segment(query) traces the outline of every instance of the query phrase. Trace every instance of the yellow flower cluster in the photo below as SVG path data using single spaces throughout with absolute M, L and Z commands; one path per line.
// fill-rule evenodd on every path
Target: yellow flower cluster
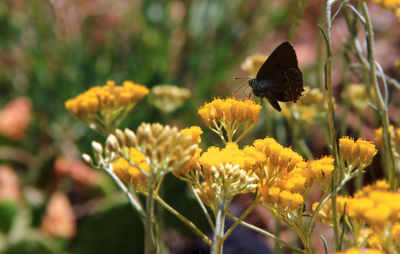
M 383 240 L 381 236 L 381 235 L 373 230 L 374 229 L 369 229 L 368 228 L 367 233 L 372 234 L 368 239 L 368 246 L 372 248 L 381 249 L 385 249 L 387 244 L 392 245 L 392 247 L 396 247 L 394 248 L 398 250 L 400 249 L 400 223 L 396 222 L 398 223 L 394 224 L 390 232 L 390 236 L 384 236 Z
M 384 254 L 386 253 L 378 249 L 372 249 L 356 248 L 354 247 L 349 249 L 344 252 L 337 252 L 334 254 Z
M 129 159 L 135 164 L 140 168 L 138 168 L 132 165 L 125 159 L 121 157 L 117 161 L 114 165 L 114 173 L 121 179 L 122 179 L 128 183 L 132 184 L 133 186 L 139 190 L 144 191 L 147 183 L 147 177 L 143 174 L 141 170 L 146 171 L 144 172 L 149 172 L 150 168 L 146 161 L 146 156 L 134 148 L 130 148 L 126 153 L 129 154 Z
M 373 142 L 362 139 L 361 138 L 356 141 L 352 138 L 348 137 L 344 137 L 339 139 L 339 151 L 341 159 L 345 161 L 350 171 L 357 167 L 360 169 L 362 169 L 372 163 L 373 157 L 377 154 L 377 150 Z
M 268 137 L 264 139 L 258 139 L 254 141 L 253 145 L 256 150 L 260 152 L 266 156 L 266 160 L 264 164 L 265 168 L 264 172 L 259 172 L 260 176 L 265 175 L 266 184 L 270 183 L 281 173 L 287 173 L 294 169 L 294 168 L 298 163 L 303 161 L 303 157 L 295 152 L 289 148 L 285 148 L 274 139 Z
M 188 176 L 187 174 L 191 172 L 192 169 L 198 171 L 201 169 L 199 161 L 200 155 L 202 151 L 203 150 L 199 147 L 198 147 L 194 155 L 187 164 L 182 167 L 179 169 L 172 172 L 174 176 L 179 177 L 183 177 Z M 203 132 L 200 127 L 196 126 L 191 126 L 193 127 L 182 129 L 180 132 L 186 136 L 190 136 L 192 145 L 195 144 L 199 144 L 201 143 L 201 139 L 200 135 L 204 133 Z
M 267 203 L 276 203 L 280 207 L 284 209 L 289 208 L 287 209 L 293 210 L 297 208 L 297 207 L 304 202 L 304 196 L 307 191 L 312 183 L 311 179 L 305 174 L 305 170 L 306 163 L 302 162 L 297 165 L 294 169 L 289 172 L 284 172 L 280 175 L 279 179 L 270 186 L 264 185 L 261 189 L 264 200 Z
M 94 87 L 72 99 L 67 100 L 65 103 L 65 107 L 79 120 L 89 125 L 91 128 L 104 135 L 110 134 L 113 130 L 117 128 L 128 112 L 129 113 L 149 92 L 149 90 L 144 86 L 136 84 L 131 81 L 124 81 L 122 86 L 115 86 L 115 81 L 108 81 L 105 86 L 98 86 Z
M 226 144 L 225 148 L 221 149 L 215 146 L 209 147 L 207 151 L 202 154 L 199 160 L 205 174 L 207 176 L 213 167 L 216 167 L 220 164 L 225 164 L 238 165 L 242 169 L 251 172 L 258 167 L 262 165 L 266 158 L 261 152 L 255 150 L 254 147 L 247 146 L 243 149 L 239 149 L 238 144 L 230 142 Z
M 337 206 L 340 214 L 345 210 L 343 206 L 346 206 L 346 215 L 350 218 L 362 223 L 367 223 L 371 228 L 382 230 L 388 227 L 391 228 L 400 217 L 400 192 L 394 192 L 388 189 L 389 185 L 383 181 L 379 181 L 374 184 L 366 187 L 355 193 L 353 197 L 346 197 L 338 196 L 337 201 Z M 326 221 L 330 220 L 329 207 L 324 207 L 320 212 L 321 219 Z
M 242 101 L 234 98 L 220 99 L 218 98 L 209 103 L 207 103 L 203 106 L 198 109 L 198 113 L 201 117 L 207 126 L 211 126 L 217 122 L 223 122 L 228 123 L 234 120 L 238 122 L 245 122 L 250 121 L 252 124 L 258 121 L 260 110 L 261 112 L 261 106 L 257 104 L 252 100 L 248 100 Z
M 115 86 L 115 81 L 108 81 L 107 85 L 92 87 L 87 91 L 73 99 L 67 100 L 65 103 L 66 108 L 75 116 L 90 115 L 102 110 L 112 110 L 121 107 L 137 104 L 145 96 L 149 93 L 148 89 L 142 85 L 136 84 L 131 81 L 124 81 L 123 86 Z
M 308 161 L 307 169 L 312 179 L 319 185 L 321 189 L 325 191 L 329 191 L 329 187 L 331 182 L 331 177 L 334 170 L 335 169 L 334 164 L 334 159 L 330 156 L 326 156 L 318 160 L 314 160 Z

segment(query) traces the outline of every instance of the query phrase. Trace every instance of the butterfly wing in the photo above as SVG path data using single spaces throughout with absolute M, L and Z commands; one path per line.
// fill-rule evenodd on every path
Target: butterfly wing
M 275 49 L 270 55 L 264 63 L 258 72 L 256 78 L 258 80 L 262 80 L 272 78 L 278 74 L 280 74 L 276 72 L 282 69 L 298 68 L 298 64 L 296 54 L 294 49 L 289 42 L 284 42 Z
M 284 42 L 273 51 L 259 70 L 256 77 L 256 83 L 265 84 L 269 84 L 264 87 L 263 97 L 267 98 L 273 107 L 279 111 L 277 101 L 289 101 L 296 102 L 300 96 L 303 89 L 303 81 L 302 74 L 299 68 L 295 51 L 291 44 L 288 42 Z

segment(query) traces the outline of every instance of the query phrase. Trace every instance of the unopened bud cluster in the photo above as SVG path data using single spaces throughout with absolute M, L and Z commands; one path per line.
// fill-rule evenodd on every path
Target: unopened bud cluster
M 151 170 L 154 175 L 163 174 L 176 170 L 187 163 L 194 155 L 198 144 L 192 144 L 190 136 L 187 136 L 182 133 L 175 127 L 164 126 L 160 124 L 150 124 L 144 123 L 138 127 L 136 134 L 127 128 L 126 131 L 116 130 L 115 134 L 110 135 L 107 140 L 107 147 L 123 155 L 124 158 L 132 160 L 129 155 L 126 148 L 133 148 L 144 155 Z
M 258 177 L 254 174 L 249 175 L 247 171 L 243 169 L 240 169 L 240 165 L 234 165 L 227 163 L 225 164 L 221 163 L 217 166 L 212 166 L 208 176 L 202 184 L 203 190 L 196 189 L 196 191 L 200 196 L 203 201 L 208 205 L 214 204 L 217 205 L 218 200 L 214 199 L 220 197 L 232 198 L 236 195 L 240 193 L 245 193 L 252 192 L 257 189 Z

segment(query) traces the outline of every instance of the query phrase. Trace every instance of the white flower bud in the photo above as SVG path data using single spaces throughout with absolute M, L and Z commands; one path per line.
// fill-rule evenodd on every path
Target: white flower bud
M 83 155 L 82 153 L 82 158 L 85 163 L 89 166 L 92 167 L 93 163 L 93 161 L 90 155 L 89 155 L 85 153 Z
M 103 146 L 99 143 L 95 141 L 92 141 L 91 146 L 92 144 L 92 148 L 94 152 L 95 153 L 99 155 L 101 155 L 103 152 Z

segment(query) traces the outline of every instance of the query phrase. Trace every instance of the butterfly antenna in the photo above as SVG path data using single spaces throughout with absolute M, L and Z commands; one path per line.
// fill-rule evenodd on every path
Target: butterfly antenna
M 238 77 L 233 78 L 236 80 L 241 79 L 248 79 L 250 78 Z
M 247 82 L 245 83 L 235 90 L 232 94 L 235 95 L 237 92 L 238 91 L 246 85 L 249 84 Z

